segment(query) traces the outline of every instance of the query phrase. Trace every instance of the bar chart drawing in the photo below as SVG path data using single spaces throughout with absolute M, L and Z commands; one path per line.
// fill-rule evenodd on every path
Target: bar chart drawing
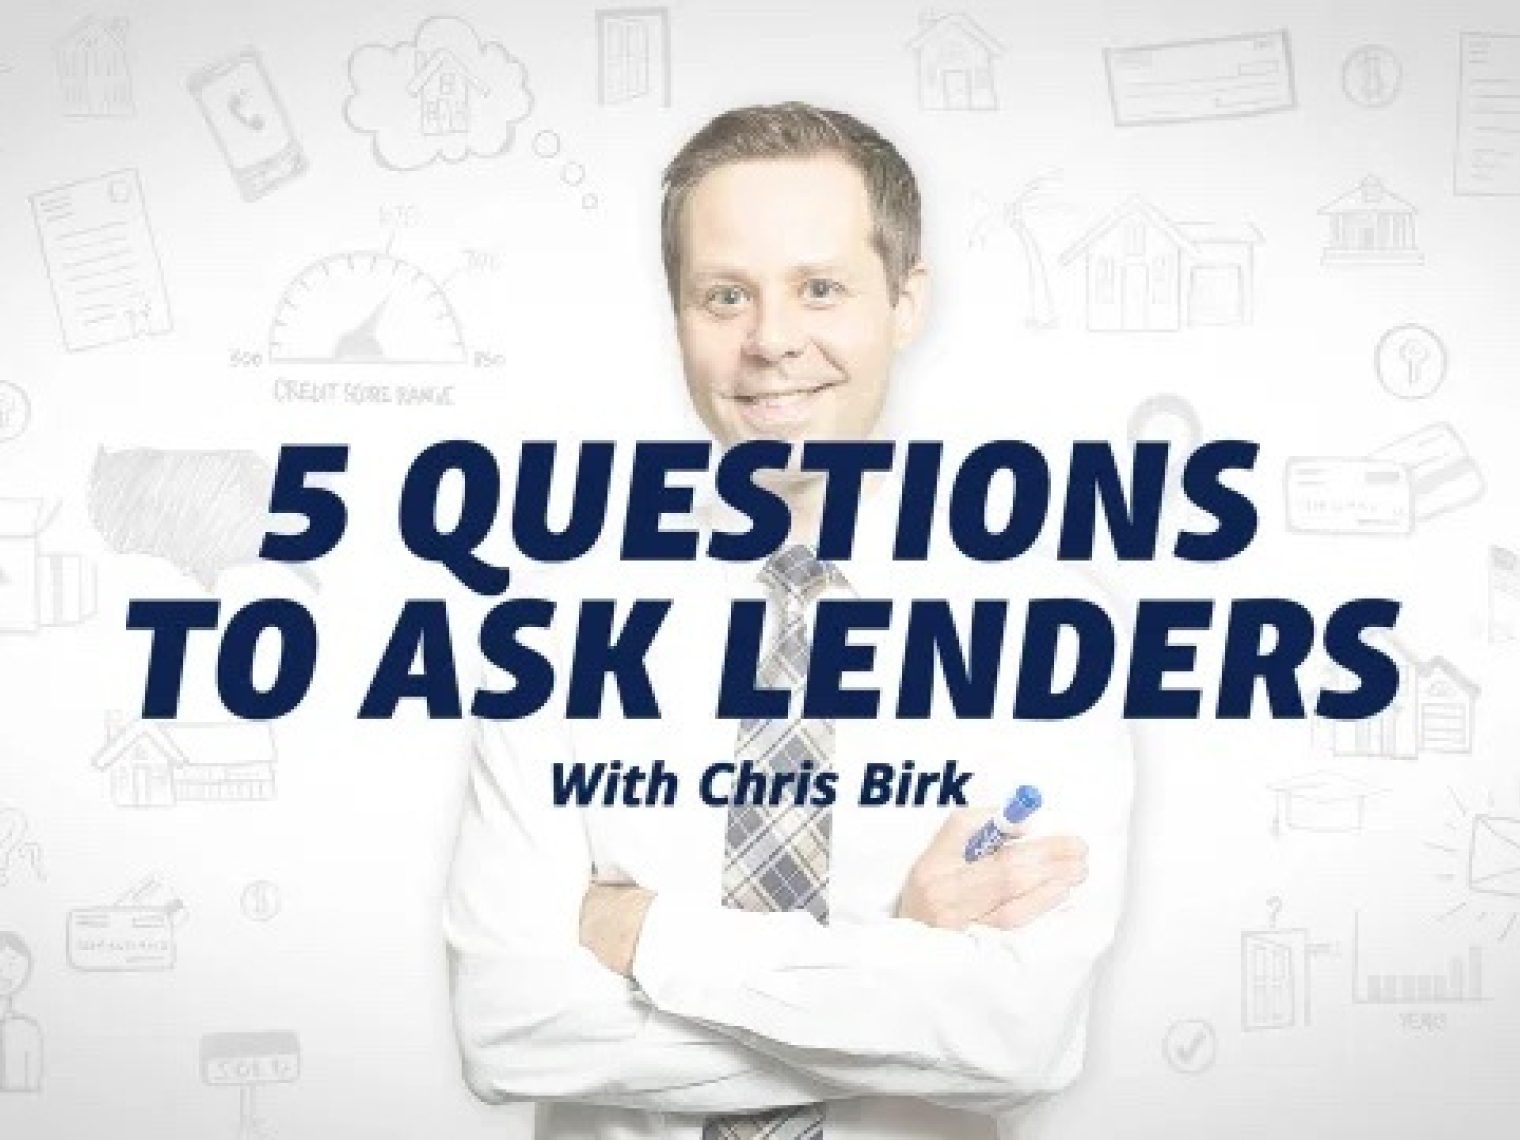
M 1469 947 L 1466 956 L 1453 955 L 1444 971 L 1425 973 L 1369 973 L 1363 976 L 1361 959 L 1360 916 L 1358 912 L 1353 915 L 1351 950 L 1352 1002 L 1359 1005 L 1410 1005 L 1465 1004 L 1483 1001 L 1483 969 L 1481 948 L 1475 944 Z

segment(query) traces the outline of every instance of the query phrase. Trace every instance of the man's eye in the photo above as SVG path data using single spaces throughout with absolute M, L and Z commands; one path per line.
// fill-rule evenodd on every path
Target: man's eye
M 746 299 L 746 295 L 743 289 L 737 286 L 729 285 L 722 285 L 710 289 L 705 296 L 705 305 L 709 310 L 720 313 L 733 310 L 743 304 Z
M 822 278 L 811 278 L 804 283 L 803 291 L 805 299 L 812 301 L 828 301 L 833 300 L 843 295 L 844 291 L 842 284 L 834 280 Z

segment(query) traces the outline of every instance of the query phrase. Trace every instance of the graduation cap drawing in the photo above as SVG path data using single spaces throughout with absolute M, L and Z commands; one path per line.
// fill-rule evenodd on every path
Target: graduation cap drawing
M 1520 819 L 1480 814 L 1473 818 L 1469 855 L 1468 882 L 1471 890 L 1484 894 L 1520 897 Z
M 1332 771 L 1322 770 L 1299 776 L 1271 786 L 1277 795 L 1277 810 L 1273 830 L 1279 834 L 1283 828 L 1317 832 L 1347 832 L 1360 830 L 1364 824 L 1366 800 L 1384 790 L 1367 782 Z

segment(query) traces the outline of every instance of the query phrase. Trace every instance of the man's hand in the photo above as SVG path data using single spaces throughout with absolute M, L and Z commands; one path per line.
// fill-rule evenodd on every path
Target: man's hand
M 608 968 L 626 977 L 631 976 L 632 964 L 645 915 L 654 897 L 653 893 L 632 884 L 607 884 L 592 882 L 584 895 L 580 918 L 580 942 Z
M 965 808 L 952 813 L 913 867 L 899 901 L 898 916 L 941 928 L 960 930 L 975 922 L 1006 929 L 1021 927 L 1063 902 L 1087 875 L 1086 844 L 1080 838 L 1068 836 L 1012 839 L 994 854 L 970 864 L 964 858 L 965 843 L 987 818 L 986 808 Z

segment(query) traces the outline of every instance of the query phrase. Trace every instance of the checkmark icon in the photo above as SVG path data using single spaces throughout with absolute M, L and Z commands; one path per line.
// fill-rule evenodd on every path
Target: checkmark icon
M 1163 1042 L 1163 1052 L 1170 1066 L 1177 1072 L 1190 1075 L 1202 1073 L 1213 1065 L 1217 1054 L 1217 1041 L 1213 1028 L 1208 1022 L 1199 1020 L 1186 1020 L 1175 1023 L 1168 1029 Z

